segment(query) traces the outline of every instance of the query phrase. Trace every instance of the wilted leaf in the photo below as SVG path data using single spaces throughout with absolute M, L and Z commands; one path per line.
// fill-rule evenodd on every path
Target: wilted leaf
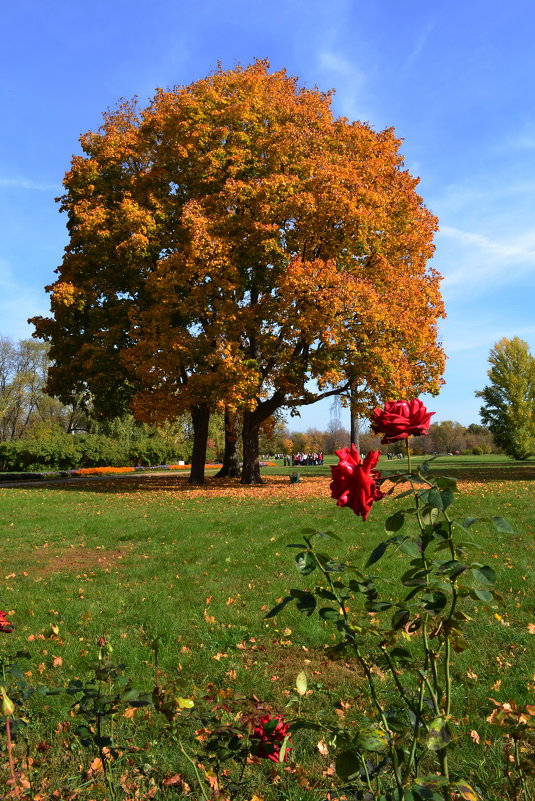
M 428 749 L 435 751 L 441 750 L 447 746 L 451 739 L 451 736 L 448 729 L 446 721 L 442 718 L 438 717 L 431 723 L 428 731 L 427 744 Z
M 360 748 L 368 751 L 382 753 L 388 748 L 388 738 L 385 732 L 380 727 L 370 727 L 361 729 L 358 734 L 357 743 Z
M 297 676 L 296 681 L 296 689 L 298 694 L 302 696 L 306 693 L 308 685 L 307 680 L 307 676 L 305 671 L 301 671 Z

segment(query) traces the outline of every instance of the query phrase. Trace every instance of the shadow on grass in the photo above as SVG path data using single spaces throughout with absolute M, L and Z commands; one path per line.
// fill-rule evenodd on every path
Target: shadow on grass
M 125 474 L 119 477 L 99 476 L 45 480 L 37 482 L 0 484 L 0 488 L 13 488 L 30 490 L 41 487 L 51 490 L 125 494 L 144 492 L 176 492 L 209 494 L 242 495 L 251 494 L 268 496 L 272 490 L 279 490 L 288 486 L 290 472 L 298 472 L 303 485 L 308 478 L 331 480 L 329 466 L 305 467 L 297 469 L 273 468 L 262 471 L 265 484 L 248 486 L 241 484 L 238 479 L 221 479 L 208 475 L 203 485 L 188 484 L 188 475 L 167 473 Z M 437 473 L 476 483 L 535 480 L 535 461 L 515 462 L 508 460 L 489 462 L 477 465 L 473 460 L 458 459 L 438 460 L 432 465 Z M 379 468 L 383 475 L 401 472 L 407 468 L 403 460 L 397 463 L 383 462 Z M 298 496 L 300 483 L 292 485 L 294 494 Z

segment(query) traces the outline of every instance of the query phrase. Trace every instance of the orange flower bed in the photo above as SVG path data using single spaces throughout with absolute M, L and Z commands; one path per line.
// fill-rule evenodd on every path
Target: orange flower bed
M 72 471 L 73 475 L 83 476 L 92 475 L 102 475 L 135 472 L 135 467 L 94 467 L 92 468 L 82 468 Z

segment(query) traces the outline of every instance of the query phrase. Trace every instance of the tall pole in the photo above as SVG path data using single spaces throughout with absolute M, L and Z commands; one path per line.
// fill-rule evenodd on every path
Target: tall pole
M 350 408 L 350 442 L 355 445 L 356 449 L 360 452 L 360 428 L 358 415 L 353 412 L 353 401 L 355 393 L 355 386 L 352 385 L 349 390 Z

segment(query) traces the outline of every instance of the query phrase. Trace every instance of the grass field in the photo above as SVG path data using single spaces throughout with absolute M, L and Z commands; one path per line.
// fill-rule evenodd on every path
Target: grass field
M 262 470 L 267 482 L 260 487 L 243 487 L 232 481 L 209 479 L 206 487 L 190 487 L 182 474 L 151 475 L 0 488 L 0 522 L 2 533 L 2 579 L 0 604 L 17 628 L 0 642 L 4 655 L 20 648 L 30 653 L 30 659 L 19 659 L 30 683 L 54 687 L 91 676 L 99 636 L 113 645 L 113 656 L 136 687 L 150 692 L 155 684 L 155 646 L 158 660 L 157 682 L 175 696 L 197 700 L 213 686 L 256 698 L 290 719 L 296 707 L 287 708 L 299 671 L 307 672 L 310 692 L 302 699 L 302 713 L 314 715 L 322 708 L 335 718 L 341 708 L 356 711 L 363 692 L 363 678 L 351 664 L 328 662 L 322 650 L 332 639 L 332 630 L 316 617 L 306 618 L 291 607 L 269 621 L 263 616 L 291 587 L 306 588 L 308 580 L 297 574 L 287 544 L 297 541 L 304 526 L 335 531 L 344 540 L 335 553 L 363 566 L 370 551 L 383 536 L 384 519 L 396 509 L 392 497 L 375 506 L 366 524 L 329 498 L 329 467 L 299 467 L 300 483 L 290 484 L 288 476 L 295 469 L 279 467 Z M 504 515 L 515 529 L 512 536 L 480 527 L 476 535 L 486 561 L 495 567 L 504 602 L 472 610 L 477 621 L 468 630 L 471 649 L 454 657 L 457 757 L 460 772 L 490 801 L 505 798 L 502 731 L 485 722 L 493 707 L 489 698 L 527 704 L 534 690 L 533 565 L 535 461 L 517 464 L 502 457 L 456 457 L 436 460 L 442 472 L 459 477 L 462 510 L 471 515 Z M 40 696 L 36 693 L 27 703 L 31 757 L 29 798 L 111 799 L 91 753 L 84 750 L 74 735 L 73 697 L 64 693 Z M 201 798 L 193 768 L 177 741 L 191 754 L 196 740 L 169 727 L 164 717 L 140 708 L 131 718 L 118 715 L 114 725 L 125 746 L 117 771 L 126 776 L 117 798 Z M 324 799 L 330 786 L 328 755 L 320 756 L 313 736 L 296 734 L 290 764 L 278 767 L 265 759 L 239 798 L 250 799 L 254 794 L 269 801 Z M 384 581 L 399 573 L 399 563 L 395 557 L 381 565 Z M 304 781 L 294 763 L 304 765 L 316 781 Z M 382 461 L 383 471 L 403 469 L 404 463 Z M 22 765 L 26 746 L 21 738 L 16 747 Z M 479 745 L 469 736 L 476 729 Z M 164 783 L 180 774 L 174 785 Z

